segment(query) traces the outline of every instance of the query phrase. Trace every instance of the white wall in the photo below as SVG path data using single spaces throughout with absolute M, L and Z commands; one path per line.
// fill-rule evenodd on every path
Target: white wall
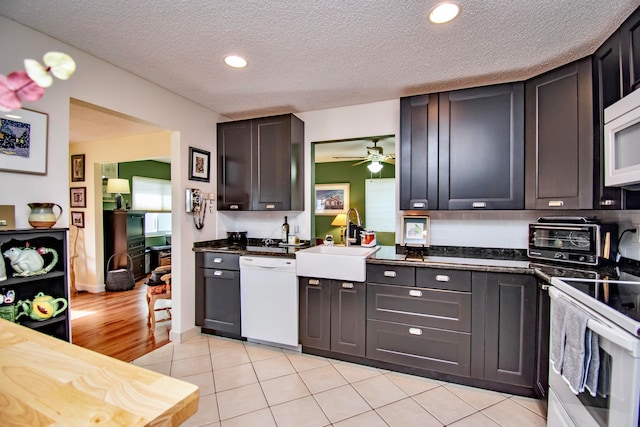
M 27 57 L 40 60 L 47 51 L 60 51 L 70 54 L 78 64 L 77 72 L 67 81 L 56 80 L 40 101 L 25 103 L 24 107 L 49 114 L 48 156 L 48 173 L 43 176 L 6 172 L 0 172 L 3 189 L 0 193 L 0 204 L 16 205 L 16 227 L 28 229 L 28 202 L 56 202 L 67 212 L 55 226 L 66 228 L 69 224 L 69 101 L 73 98 L 125 114 L 159 126 L 172 132 L 171 141 L 173 218 L 172 253 L 174 258 L 173 273 L 174 290 L 173 295 L 174 315 L 172 325 L 172 339 L 179 340 L 197 330 L 194 326 L 194 300 L 195 296 L 194 275 L 195 262 L 192 250 L 193 241 L 212 239 L 216 233 L 216 222 L 213 214 L 206 219 L 205 227 L 199 231 L 195 229 L 191 217 L 184 213 L 184 188 L 197 187 L 206 192 L 215 192 L 215 183 L 188 182 L 188 147 L 192 146 L 212 152 L 212 159 L 215 158 L 215 146 L 216 122 L 226 120 L 220 115 L 74 48 L 0 16 L 0 74 L 6 75 L 13 71 L 24 69 L 23 60 Z

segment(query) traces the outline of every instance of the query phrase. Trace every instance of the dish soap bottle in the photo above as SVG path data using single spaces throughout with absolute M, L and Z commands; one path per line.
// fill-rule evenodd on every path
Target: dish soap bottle
M 282 225 L 282 242 L 287 245 L 288 241 L 289 229 L 289 225 L 287 221 L 287 216 L 284 217 L 284 222 Z

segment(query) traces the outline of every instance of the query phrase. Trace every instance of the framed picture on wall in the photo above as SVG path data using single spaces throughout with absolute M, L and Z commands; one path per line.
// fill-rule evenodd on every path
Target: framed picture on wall
M 428 247 L 429 245 L 430 230 L 429 229 L 430 225 L 429 216 L 403 216 L 402 225 L 401 245 L 408 246 Z
M 86 208 L 86 187 L 78 187 L 74 188 L 70 188 L 70 207 L 79 208 Z
M 315 214 L 333 216 L 342 213 L 346 214 L 349 209 L 349 197 L 350 183 L 336 183 L 334 184 L 315 184 Z
M 71 178 L 72 182 L 83 182 L 85 179 L 85 154 L 77 154 L 71 156 Z
M 80 228 L 84 228 L 84 212 L 76 211 L 72 211 L 71 214 L 71 224 L 75 226 Z
M 11 118 L 0 116 L 0 170 L 14 172 L 43 175 L 47 174 L 47 149 L 48 115 L 43 113 L 25 109 L 19 109 L 12 111 Z
M 208 182 L 210 181 L 210 152 L 191 147 L 189 147 L 189 180 Z

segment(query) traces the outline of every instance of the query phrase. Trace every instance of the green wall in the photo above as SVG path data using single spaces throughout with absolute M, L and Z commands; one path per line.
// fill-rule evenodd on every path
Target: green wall
M 355 166 L 353 166 L 354 161 L 348 161 L 344 162 L 315 163 L 315 184 L 346 183 L 350 183 L 350 194 L 349 207 L 356 208 L 359 212 L 363 223 L 366 217 L 365 206 L 365 180 L 372 178 L 372 174 L 367 168 L 367 163 Z M 340 242 L 340 227 L 331 226 L 331 223 L 336 216 L 315 215 L 315 237 L 323 239 L 326 234 L 332 234 L 336 243 Z M 376 232 L 376 239 L 379 245 L 395 245 L 395 233 L 383 232 Z M 395 178 L 395 166 L 385 163 L 381 173 L 373 174 L 373 178 Z M 355 222 L 355 214 L 351 217 Z M 315 210 L 315 203 L 312 204 Z

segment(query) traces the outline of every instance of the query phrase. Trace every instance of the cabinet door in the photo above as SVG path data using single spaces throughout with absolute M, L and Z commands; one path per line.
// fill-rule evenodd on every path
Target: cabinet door
M 329 350 L 331 343 L 331 280 L 303 277 L 299 277 L 299 336 L 301 345 L 320 349 Z
M 621 46 L 621 55 L 623 82 L 623 95 L 626 95 L 640 87 L 640 7 L 626 20 L 620 28 Z
M 622 86 L 620 46 L 620 33 L 615 33 L 593 54 L 593 93 L 594 111 L 593 116 L 594 122 L 593 126 L 594 132 L 594 181 L 594 209 L 621 209 L 623 205 L 623 190 L 619 187 L 605 187 L 604 182 L 604 109 L 620 99 L 623 93 Z
M 527 162 L 527 209 L 591 209 L 593 204 L 593 157 L 592 98 L 591 60 L 587 58 L 552 71 L 527 82 L 526 128 Z
M 462 90 L 439 94 L 439 209 L 522 209 L 524 205 L 524 87 L 522 83 L 515 83 Z
M 200 314 L 202 319 L 199 325 L 203 328 L 209 329 L 239 337 L 241 334 L 240 301 L 240 280 L 239 271 L 208 269 L 202 269 L 198 268 L 197 275 L 202 278 L 202 285 L 198 284 L 197 288 L 202 288 L 196 294 L 196 300 L 203 310 Z M 198 319 L 198 310 L 196 310 L 196 319 Z
M 251 120 L 246 120 L 233 122 L 219 123 L 217 127 L 217 189 L 218 193 L 217 206 L 218 210 L 251 210 L 251 176 L 252 164 L 251 160 L 252 142 Z
M 365 357 L 366 324 L 366 286 L 364 282 L 347 282 L 336 280 L 331 280 L 331 351 Z
M 254 171 L 252 179 L 252 210 L 256 211 L 267 210 L 290 210 L 288 201 L 291 190 L 290 185 L 291 174 L 289 160 L 291 156 L 290 149 L 290 116 L 278 116 L 253 120 L 252 128 L 254 144 L 252 148 L 255 161 Z
M 401 121 L 400 134 L 400 210 L 431 210 L 438 209 L 438 94 L 401 98 L 400 111 Z
M 473 336 L 472 353 L 475 364 L 472 368 L 472 376 L 498 382 L 533 388 L 534 379 L 536 314 L 536 281 L 535 276 L 515 274 L 473 272 Z

